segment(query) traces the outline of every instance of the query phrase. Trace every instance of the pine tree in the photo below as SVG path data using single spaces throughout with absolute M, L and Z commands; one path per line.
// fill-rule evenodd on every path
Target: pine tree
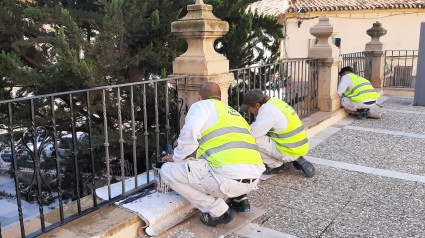
M 205 0 L 205 3 L 212 4 L 214 15 L 223 20 L 229 22 L 229 32 L 215 42 L 215 47 L 218 52 L 224 54 L 229 60 L 231 69 L 236 68 L 245 67 L 254 64 L 265 64 L 275 62 L 278 56 L 279 44 L 279 40 L 283 38 L 282 25 L 278 23 L 276 18 L 271 16 L 258 14 L 256 11 L 252 12 L 248 10 L 250 4 L 259 0 Z

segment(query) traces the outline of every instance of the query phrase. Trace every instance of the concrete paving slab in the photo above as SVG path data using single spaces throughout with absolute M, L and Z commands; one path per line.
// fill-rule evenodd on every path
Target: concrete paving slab
M 273 184 L 264 183 L 266 184 L 259 185 L 259 189 L 252 192 L 248 194 L 248 196 L 251 206 L 255 206 L 261 208 L 267 212 L 260 217 L 253 221 L 260 224 L 261 224 L 265 221 L 277 210 L 282 208 L 286 204 L 300 193 L 300 191 L 285 187 L 281 186 L 271 185 Z
M 346 205 L 348 198 L 343 199 L 337 197 L 332 194 L 319 194 L 301 193 L 289 201 L 289 202 L 283 206 L 287 207 L 305 212 L 306 214 L 310 214 L 319 217 L 332 219 L 337 216 L 340 211 Z
M 311 214 L 295 209 L 285 207 L 281 209 L 276 211 L 274 215 L 269 218 L 263 225 L 264 226 L 270 229 L 276 230 L 280 232 L 293 235 L 299 237 L 319 237 L 320 235 L 331 222 L 331 219 L 328 219 L 311 215 Z
M 389 231 L 392 233 L 400 228 L 399 222 L 400 224 L 401 219 L 399 214 L 402 213 L 402 209 L 399 209 L 394 212 L 398 215 L 392 215 L 390 210 L 377 202 L 374 204 L 366 204 L 350 202 L 324 233 L 323 237 L 350 237 L 354 236 L 359 237 L 389 237 L 387 233 Z
M 354 197 L 358 192 L 370 179 L 371 175 L 357 172 L 349 171 L 344 170 L 335 168 L 328 168 L 327 173 L 316 180 L 313 186 L 306 188 L 306 192 L 319 195 L 326 196 L 330 196 L 341 199 L 344 201 L 348 201 Z
M 409 133 L 414 133 L 421 134 L 425 135 L 425 112 L 420 115 L 421 116 L 416 116 L 417 118 L 416 122 L 406 131 Z
M 256 224 L 251 223 L 246 226 L 236 231 L 236 235 L 240 235 L 241 237 L 256 238 L 296 238 L 296 236 L 280 232 L 264 227 L 261 226 L 257 224 Z M 234 236 L 229 236 L 232 237 L 236 237 Z
M 336 133 L 319 145 L 317 146 L 308 153 L 309 156 L 336 161 L 346 162 L 348 163 L 372 167 L 377 167 L 380 161 L 385 158 L 387 154 L 391 154 L 390 148 L 394 146 L 401 137 L 392 135 L 376 134 L 362 131 L 346 130 L 344 129 Z M 376 144 L 380 144 L 379 148 Z
M 223 237 L 239 229 L 248 224 L 257 217 L 261 216 L 264 212 L 263 210 L 256 207 L 251 207 L 250 211 L 243 213 L 237 213 L 237 214 L 233 221 L 225 225 L 220 225 L 216 227 L 209 227 L 201 223 L 200 218 L 200 213 L 199 213 L 184 221 L 177 226 L 159 235 L 158 237 L 166 237 L 168 238 L 177 237 L 210 238 Z
M 395 112 L 383 111 L 381 119 L 371 119 L 357 120 L 350 124 L 351 126 L 366 127 L 366 128 L 381 129 L 396 131 L 405 131 L 412 126 L 414 122 L 417 118 L 412 115 L 399 112 Z
M 411 196 L 406 200 L 405 204 L 404 214 L 403 212 L 404 217 L 408 218 L 412 218 L 421 219 L 425 222 L 425 184 L 422 184 L 418 183 L 415 188 Z
M 413 104 L 413 97 L 399 97 L 393 96 L 395 97 L 390 97 L 386 98 L 386 100 L 381 103 L 377 102 L 381 105 L 385 107 L 388 107 L 392 109 L 397 108 L 415 108 L 419 110 L 421 110 L 424 108 L 420 107 L 414 107 Z
M 404 217 L 401 221 L 399 228 L 402 232 L 402 236 L 399 237 L 424 237 L 425 235 L 425 220 L 418 218 L 416 218 Z
M 316 174 L 314 177 L 310 178 L 306 177 L 303 172 L 297 170 L 290 164 L 287 169 L 281 172 L 276 176 L 266 181 L 270 184 L 276 186 L 294 189 L 295 190 L 302 190 L 307 187 L 312 185 L 317 176 L 323 172 L 324 170 L 321 169 L 316 167 Z

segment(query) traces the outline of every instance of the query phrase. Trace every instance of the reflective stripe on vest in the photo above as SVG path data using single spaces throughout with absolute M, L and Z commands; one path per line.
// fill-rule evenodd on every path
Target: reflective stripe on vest
M 309 147 L 307 136 L 301 121 L 296 113 L 291 106 L 280 100 L 281 99 L 273 98 L 266 102 L 275 106 L 284 114 L 288 121 L 288 126 L 285 130 L 281 131 L 274 131 L 273 129 L 267 133 L 275 143 L 279 151 L 283 154 L 293 156 L 301 156 L 307 154 Z
M 369 99 L 378 99 L 380 96 L 373 87 L 369 81 L 363 78 L 352 73 L 348 74 L 347 74 L 352 81 L 353 81 L 353 85 L 351 89 L 344 93 L 344 95 L 352 101 L 356 102 L 360 102 Z
M 220 101 L 210 99 L 214 104 L 218 114 L 218 121 L 214 125 L 203 132 L 199 141 L 199 147 L 196 154 L 196 158 L 201 159 L 205 159 L 209 161 L 213 167 L 217 168 L 223 165 L 238 164 L 253 164 L 264 165 L 256 146 L 254 137 L 251 136 L 249 126 L 245 119 L 234 109 Z

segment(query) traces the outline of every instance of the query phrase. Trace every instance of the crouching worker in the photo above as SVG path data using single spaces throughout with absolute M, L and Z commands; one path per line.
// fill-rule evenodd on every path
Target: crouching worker
M 251 126 L 251 133 L 254 137 L 263 161 L 266 166 L 266 170 L 265 174 L 277 174 L 286 167 L 286 163 L 292 162 L 295 168 L 304 172 L 306 176 L 311 177 L 315 175 L 315 168 L 311 163 L 302 157 L 307 154 L 309 147 L 307 136 L 301 121 L 296 113 L 291 106 L 277 98 L 271 98 L 259 89 L 253 89 L 244 94 L 243 103 L 241 107 L 241 112 L 249 112 L 256 115 L 256 120 Z
M 370 112 L 370 110 L 376 103 L 380 96 L 376 91 L 368 80 L 357 75 L 353 74 L 353 69 L 348 66 L 342 68 L 339 73 L 341 80 L 338 86 L 337 94 L 341 97 L 341 105 L 349 114 L 354 115 L 361 119 L 368 117 L 377 119 L 381 118 L 381 115 L 375 112 Z
M 202 86 L 199 93 L 200 101 L 191 105 L 178 139 L 178 144 L 172 155 L 165 156 L 162 160 L 172 162 L 163 164 L 161 171 L 161 176 L 170 187 L 188 200 L 197 208 L 203 212 L 200 219 L 206 225 L 214 227 L 220 224 L 228 224 L 236 215 L 235 211 L 244 212 L 250 209 L 246 194 L 256 188 L 259 178 L 265 169 L 255 143 L 255 139 L 250 134 L 250 127 L 243 117 L 235 110 L 220 101 L 221 97 L 221 91 L 218 84 L 210 82 Z M 192 154 L 196 150 L 196 159 L 184 159 Z

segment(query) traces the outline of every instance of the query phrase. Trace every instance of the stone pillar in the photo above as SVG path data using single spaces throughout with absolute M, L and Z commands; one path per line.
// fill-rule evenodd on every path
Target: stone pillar
M 202 0 L 197 0 L 195 4 L 187 6 L 188 14 L 183 18 L 171 24 L 171 31 L 174 35 L 187 41 L 188 47 L 187 51 L 182 55 L 175 59 L 173 63 L 173 76 L 184 75 L 189 75 L 188 82 L 187 95 L 181 84 L 179 86 L 179 97 L 187 99 L 188 107 L 199 100 L 198 93 L 201 86 L 207 82 L 215 82 L 220 85 L 222 93 L 222 101 L 228 104 L 228 89 L 230 85 L 234 80 L 233 74 L 229 72 L 229 62 L 226 57 L 216 52 L 214 48 L 214 41 L 227 33 L 229 28 L 228 23 L 217 18 L 213 14 L 211 5 L 204 4 Z
M 371 81 L 373 87 L 378 88 L 382 88 L 384 83 L 385 49 L 385 45 L 380 41 L 380 37 L 385 35 L 388 31 L 386 29 L 382 28 L 382 24 L 378 22 L 373 23 L 373 27 L 367 30 L 367 34 L 372 38 L 370 42 L 366 44 L 365 52 L 371 52 L 372 59 L 371 67 L 372 69 L 370 81 Z
M 314 46 L 310 48 L 308 56 L 310 58 L 315 58 L 319 59 L 318 91 L 318 106 L 321 111 L 326 111 L 331 112 L 340 108 L 340 98 L 337 94 L 338 70 L 338 66 L 341 61 L 338 48 L 331 42 L 333 36 L 337 34 L 330 23 L 327 15 L 325 15 L 319 19 L 319 23 L 310 28 L 310 33 L 317 38 L 317 42 Z

